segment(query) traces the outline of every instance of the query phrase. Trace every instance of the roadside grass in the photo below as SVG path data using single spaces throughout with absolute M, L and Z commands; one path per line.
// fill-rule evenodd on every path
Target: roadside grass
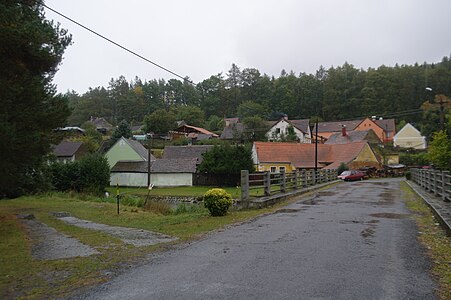
M 438 294 L 441 299 L 451 299 L 451 239 L 439 225 L 438 221 L 429 207 L 404 181 L 401 186 L 406 195 L 406 205 L 414 214 L 415 220 L 420 232 L 419 239 L 422 244 L 428 249 L 428 254 L 431 258 L 433 262 L 432 273 L 439 280 L 439 289 Z
M 147 196 L 148 192 L 150 196 L 191 196 L 196 197 L 203 196 L 207 191 L 214 187 L 200 186 L 192 186 L 190 187 L 170 187 L 164 188 L 162 187 L 154 188 L 149 192 L 148 189 L 144 187 L 140 188 L 120 187 L 119 190 L 120 194 L 127 194 L 143 196 Z M 232 198 L 236 199 L 240 198 L 241 192 L 240 187 L 220 187 L 222 188 L 232 195 Z M 112 196 L 116 194 L 116 187 L 111 186 L 106 189 Z
M 53 217 L 52 212 L 67 212 L 76 217 L 103 224 L 139 228 L 163 233 L 180 238 L 177 242 L 173 242 L 168 245 L 198 239 L 205 233 L 220 229 L 226 226 L 250 220 L 262 215 L 274 212 L 281 207 L 299 199 L 299 197 L 279 203 L 271 207 L 262 209 L 232 210 L 224 217 L 211 217 L 205 208 L 191 209 L 184 208 L 168 215 L 164 215 L 133 207 L 121 206 L 119 216 L 115 204 L 104 202 L 96 197 L 66 193 L 52 193 L 0 201 L 0 299 L 38 299 L 59 298 L 69 296 L 77 290 L 107 281 L 117 272 L 124 268 L 145 262 L 148 258 L 147 253 L 167 249 L 167 244 L 143 247 L 136 247 L 125 244 L 120 240 L 98 231 L 84 229 L 69 225 Z M 95 248 L 100 254 L 69 259 L 50 260 L 34 260 L 31 255 L 31 243 L 24 227 L 16 215 L 23 213 L 33 213 L 38 220 L 69 236 L 76 238 L 83 243 Z M 313 192 L 303 194 L 304 198 Z

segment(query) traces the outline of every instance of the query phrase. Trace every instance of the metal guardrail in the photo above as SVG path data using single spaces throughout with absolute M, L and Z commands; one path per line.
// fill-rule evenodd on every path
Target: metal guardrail
M 450 172 L 430 169 L 423 169 L 411 168 L 410 170 L 411 174 L 411 180 L 418 184 L 421 188 L 432 193 L 436 196 L 440 197 L 444 201 L 451 201 L 451 177 Z
M 332 181 L 337 179 L 338 174 L 336 169 L 321 169 L 316 172 L 313 170 L 298 170 L 288 173 L 283 172 L 279 173 L 264 172 L 248 174 L 250 173 L 246 170 L 241 170 L 241 201 L 244 203 L 248 203 L 251 198 L 255 198 L 274 195 L 274 194 L 283 193 L 304 188 L 318 184 Z

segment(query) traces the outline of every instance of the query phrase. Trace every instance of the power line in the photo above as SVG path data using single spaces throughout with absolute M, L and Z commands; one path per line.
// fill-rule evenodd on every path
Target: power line
M 47 4 L 42 3 L 43 6 L 51 11 L 64 18 L 77 25 L 94 34 L 107 41 L 128 52 L 149 63 L 175 76 L 180 78 L 189 83 L 193 85 L 197 85 L 194 82 L 168 69 L 139 54 L 118 43 L 117 43 L 101 34 L 80 23 L 53 9 L 46 5 Z

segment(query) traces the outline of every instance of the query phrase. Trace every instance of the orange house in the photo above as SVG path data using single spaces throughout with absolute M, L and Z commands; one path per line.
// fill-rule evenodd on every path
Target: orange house
M 384 143 L 393 141 L 393 139 L 395 132 L 395 124 L 394 119 L 379 119 L 381 120 L 366 118 L 357 126 L 354 130 L 360 131 L 372 129 L 374 131 L 381 141 L 385 142 Z

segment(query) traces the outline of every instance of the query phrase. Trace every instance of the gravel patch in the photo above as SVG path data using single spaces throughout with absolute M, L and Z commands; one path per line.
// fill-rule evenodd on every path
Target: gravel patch
M 52 260 L 88 256 L 100 253 L 91 247 L 84 244 L 74 238 L 61 233 L 33 218 L 28 217 L 26 218 L 20 218 L 28 233 L 32 243 L 31 250 L 33 259 L 45 260 Z
M 138 229 L 116 226 L 111 226 L 103 224 L 95 223 L 90 221 L 84 220 L 69 216 L 64 216 L 57 218 L 68 224 L 82 228 L 101 231 L 117 238 L 121 239 L 124 243 L 129 244 L 136 246 L 146 246 L 153 245 L 161 243 L 165 243 L 177 240 L 177 238 L 162 234 L 146 230 Z

